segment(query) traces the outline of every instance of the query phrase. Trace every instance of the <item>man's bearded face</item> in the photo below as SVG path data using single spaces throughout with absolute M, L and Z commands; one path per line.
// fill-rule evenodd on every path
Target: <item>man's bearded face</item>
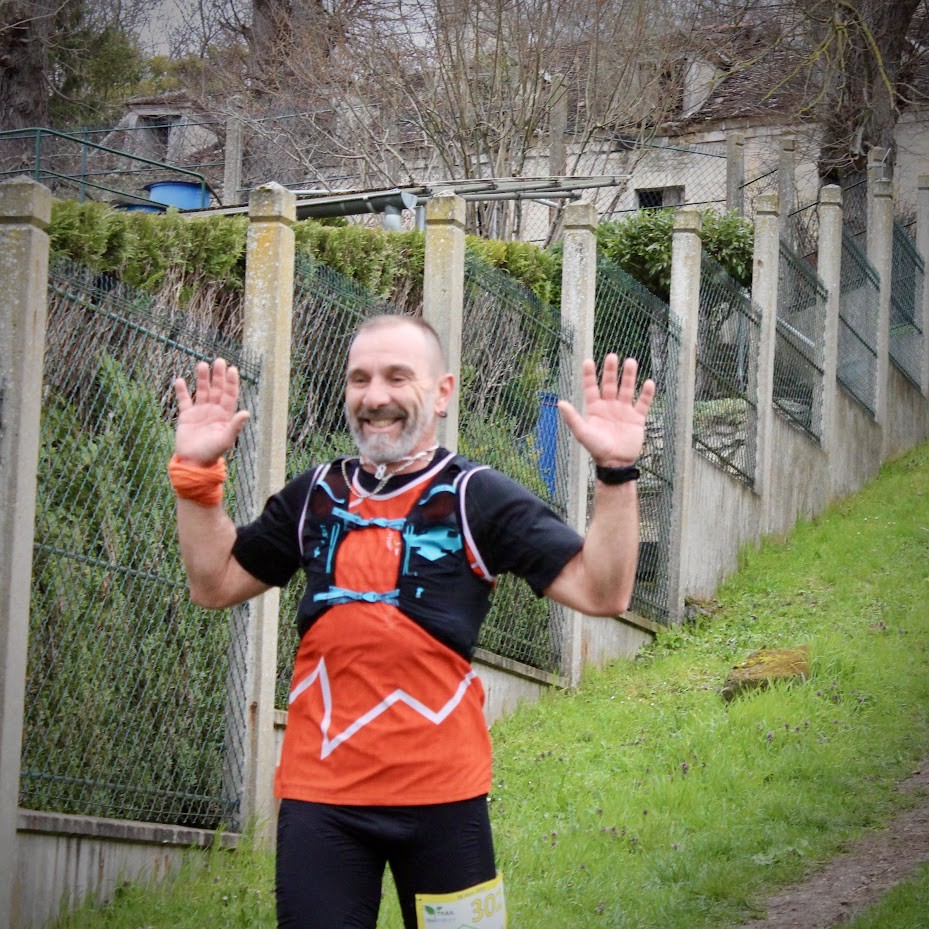
M 377 464 L 394 462 L 411 455 L 418 451 L 425 434 L 432 431 L 431 413 L 435 399 L 434 392 L 428 392 L 417 402 L 412 402 L 406 406 L 399 401 L 392 401 L 382 406 L 369 408 L 363 402 L 351 407 L 346 399 L 345 410 L 351 434 L 362 456 Z

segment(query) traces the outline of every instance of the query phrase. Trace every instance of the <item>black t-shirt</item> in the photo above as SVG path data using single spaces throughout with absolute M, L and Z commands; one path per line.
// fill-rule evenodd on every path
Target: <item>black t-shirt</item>
M 508 572 L 524 579 L 538 596 L 553 582 L 567 563 L 582 547 L 583 539 L 537 497 L 521 485 L 493 469 L 481 469 L 470 475 L 464 499 L 465 513 L 478 554 L 492 577 Z M 245 570 L 262 582 L 274 586 L 284 586 L 300 567 L 298 524 L 315 472 L 311 470 L 298 476 L 268 500 L 262 514 L 253 522 L 238 528 L 232 554 Z M 416 477 L 416 472 L 391 479 L 386 490 L 395 490 Z M 365 490 L 373 490 L 377 483 L 373 475 L 361 470 L 359 478 Z M 449 453 L 439 448 L 435 461 Z

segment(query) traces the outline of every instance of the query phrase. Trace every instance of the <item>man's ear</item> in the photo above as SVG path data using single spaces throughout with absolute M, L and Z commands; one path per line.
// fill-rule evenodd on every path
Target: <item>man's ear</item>
M 445 411 L 454 392 L 455 386 L 455 379 L 453 374 L 449 373 L 442 374 L 437 382 L 436 401 L 436 412 L 441 413 Z

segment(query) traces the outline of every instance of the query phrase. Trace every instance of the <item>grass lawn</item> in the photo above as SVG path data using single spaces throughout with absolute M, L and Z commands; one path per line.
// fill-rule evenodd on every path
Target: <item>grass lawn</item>
M 765 893 L 800 876 L 914 799 L 893 789 L 929 751 L 929 447 L 928 443 L 886 467 L 868 488 L 794 531 L 789 539 L 746 552 L 740 569 L 703 608 L 699 622 L 663 633 L 640 657 L 588 673 L 579 692 L 550 694 L 494 726 L 495 784 L 490 802 L 500 868 L 506 878 L 509 924 L 514 929 L 720 929 L 757 915 Z M 127 886 L 103 908 L 86 908 L 60 924 L 67 929 L 255 929 L 274 926 L 272 858 L 248 847 L 192 858 L 174 882 L 157 889 Z M 802 645 L 811 649 L 811 679 L 724 702 L 719 694 L 728 669 L 757 648 Z M 926 910 L 926 872 L 898 895 L 900 919 L 855 923 L 855 929 L 908 929 Z M 379 928 L 400 929 L 398 910 L 388 887 Z

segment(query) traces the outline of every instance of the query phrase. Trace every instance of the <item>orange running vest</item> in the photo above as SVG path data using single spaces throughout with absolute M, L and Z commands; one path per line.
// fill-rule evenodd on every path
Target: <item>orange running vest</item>
M 483 712 L 484 690 L 464 652 L 469 654 L 487 605 L 474 603 L 473 585 L 489 590 L 489 581 L 461 526 L 461 493 L 471 471 L 448 469 L 449 456 L 397 491 L 363 499 L 353 490 L 349 496 L 335 468 L 325 488 L 318 480 L 308 496 L 301 528 L 302 543 L 316 547 L 304 555 L 318 564 L 307 593 L 321 607 L 300 640 L 290 690 L 287 727 L 274 787 L 278 797 L 350 805 L 413 805 L 455 802 L 488 793 L 491 782 L 491 746 Z M 440 598 L 443 592 L 449 603 L 479 608 L 453 649 L 427 630 L 432 625 L 442 638 Z M 441 519 L 423 524 L 422 513 L 439 508 Z M 414 615 L 422 604 L 420 623 L 402 611 L 404 603 Z M 448 606 L 452 621 L 457 607 Z

